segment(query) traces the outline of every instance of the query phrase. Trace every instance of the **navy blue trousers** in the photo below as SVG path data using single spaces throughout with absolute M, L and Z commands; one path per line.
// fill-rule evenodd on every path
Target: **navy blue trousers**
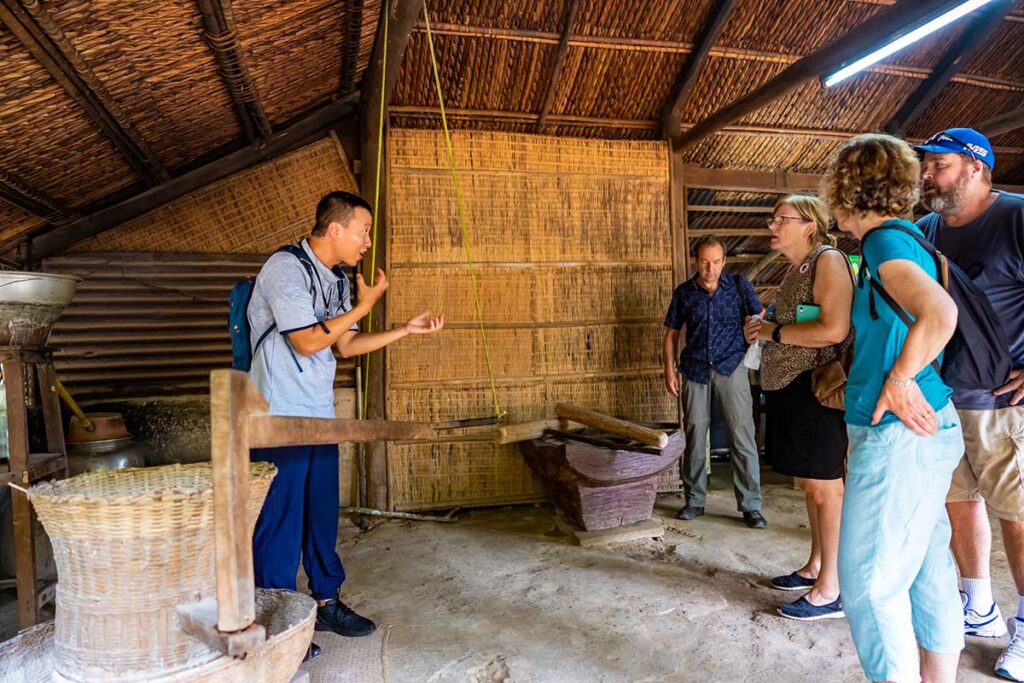
M 253 546 L 255 583 L 257 587 L 296 590 L 296 577 L 301 556 L 303 567 L 308 578 L 312 597 L 317 600 L 334 598 L 345 577 L 345 572 L 336 551 L 339 511 L 339 457 L 337 444 L 251 449 L 250 457 L 253 462 L 264 461 L 275 465 L 279 471 L 273 481 L 255 529 Z

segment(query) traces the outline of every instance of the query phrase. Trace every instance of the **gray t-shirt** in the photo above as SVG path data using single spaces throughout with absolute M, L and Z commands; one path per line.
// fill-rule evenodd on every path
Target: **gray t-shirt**
M 987 296 L 1003 327 L 1015 367 L 1024 366 L 1024 195 L 1000 192 L 998 198 L 982 215 L 966 225 L 955 228 L 948 226 L 938 214 L 929 214 L 918 221 L 918 225 L 938 249 L 961 268 Z M 1011 393 L 997 398 L 990 391 L 957 389 L 952 399 L 957 408 L 972 410 L 987 410 L 1008 407 Z
M 308 357 L 302 356 L 291 347 L 286 333 L 311 327 L 351 310 L 348 278 L 339 278 L 315 256 L 304 238 L 300 243 L 314 264 L 314 276 L 311 282 L 306 266 L 293 254 L 282 252 L 271 255 L 258 274 L 248 311 L 252 346 L 275 322 L 277 327 L 266 337 L 253 357 L 250 375 L 269 403 L 271 414 L 277 415 L 334 418 L 333 387 L 336 363 L 332 348 L 328 347 Z

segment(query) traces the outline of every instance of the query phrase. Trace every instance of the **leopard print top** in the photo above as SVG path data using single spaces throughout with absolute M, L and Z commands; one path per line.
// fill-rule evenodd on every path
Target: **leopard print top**
M 778 390 L 787 386 L 803 372 L 828 364 L 838 359 L 852 340 L 852 326 L 850 335 L 840 344 L 822 348 L 809 348 L 768 341 L 762 350 L 761 385 L 764 390 Z M 795 324 L 797 305 L 814 303 L 813 291 L 817 257 L 824 251 L 835 248 L 827 245 L 820 245 L 811 252 L 802 265 L 791 267 L 778 290 L 775 299 L 775 322 L 781 325 Z

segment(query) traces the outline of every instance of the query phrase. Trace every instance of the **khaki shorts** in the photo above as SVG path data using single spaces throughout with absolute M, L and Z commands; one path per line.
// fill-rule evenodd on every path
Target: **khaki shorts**
M 1001 519 L 1012 521 L 1024 521 L 1024 405 L 995 410 L 959 410 L 963 431 L 966 452 L 953 474 L 947 502 L 984 501 L 991 512 Z

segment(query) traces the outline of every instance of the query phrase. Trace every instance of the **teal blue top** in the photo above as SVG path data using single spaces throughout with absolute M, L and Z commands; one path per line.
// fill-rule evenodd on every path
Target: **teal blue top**
M 858 278 L 852 310 L 852 323 L 855 329 L 854 352 L 845 397 L 847 423 L 862 426 L 869 426 L 886 375 L 903 349 L 908 329 L 881 296 L 874 294 L 877 319 L 872 318 L 870 307 L 870 285 L 866 277 Z M 879 230 L 869 234 L 861 244 L 862 253 L 873 277 L 884 286 L 884 279 L 878 276 L 879 267 L 887 261 L 907 260 L 919 265 L 930 277 L 938 279 L 934 259 L 911 236 L 895 230 Z M 952 391 L 929 363 L 915 378 L 926 400 L 937 411 L 948 404 Z M 905 220 L 892 220 L 881 225 L 897 224 L 921 232 L 915 224 Z M 892 412 L 886 412 L 880 424 L 895 423 L 898 419 Z

